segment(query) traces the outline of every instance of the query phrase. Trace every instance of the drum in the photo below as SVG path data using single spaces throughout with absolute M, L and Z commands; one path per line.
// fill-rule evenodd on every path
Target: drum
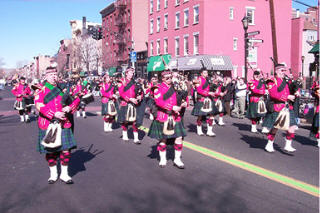
M 81 102 L 82 102 L 86 104 L 86 105 L 90 103 L 94 102 L 94 98 L 92 94 L 93 93 L 89 93 L 87 94 L 83 96 L 82 95 Z

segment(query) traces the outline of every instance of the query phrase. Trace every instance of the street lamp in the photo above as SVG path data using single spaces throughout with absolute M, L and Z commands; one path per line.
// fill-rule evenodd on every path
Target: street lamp
M 244 16 L 242 20 L 241 20 L 243 25 L 244 33 L 244 47 L 245 51 L 244 56 L 245 56 L 244 60 L 245 66 L 245 80 L 247 83 L 247 75 L 248 69 L 247 65 L 248 51 L 248 40 L 247 36 L 248 24 L 248 17 L 246 16 Z

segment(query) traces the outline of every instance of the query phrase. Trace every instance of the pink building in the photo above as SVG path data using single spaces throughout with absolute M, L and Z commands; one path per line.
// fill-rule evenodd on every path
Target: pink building
M 264 43 L 250 42 L 249 56 L 248 60 L 253 69 L 259 68 L 265 73 L 270 75 L 273 65 L 270 59 L 273 55 L 271 24 L 269 5 L 269 1 L 261 0 L 212 0 L 208 1 L 198 0 L 149 0 L 149 36 L 148 40 L 149 44 L 149 56 L 164 54 L 170 54 L 174 57 L 179 56 L 190 56 L 199 54 L 214 55 L 226 55 L 231 57 L 233 67 L 232 76 L 244 76 L 244 29 L 241 21 L 245 14 L 250 18 L 248 32 L 260 31 L 260 34 L 254 36 L 253 39 L 262 39 Z M 278 62 L 284 62 L 290 67 L 291 45 L 291 0 L 274 1 L 275 12 Z M 252 70 L 248 69 L 248 79 L 252 78 Z
M 147 46 L 148 36 L 148 30 L 147 26 L 148 20 L 148 15 L 147 11 L 148 7 L 147 0 L 117 0 L 101 11 L 102 18 L 103 38 L 102 45 L 104 68 L 117 67 L 130 64 L 130 60 L 129 55 L 131 51 L 137 52 L 137 61 L 136 66 L 137 70 L 143 72 L 143 69 L 146 69 Z

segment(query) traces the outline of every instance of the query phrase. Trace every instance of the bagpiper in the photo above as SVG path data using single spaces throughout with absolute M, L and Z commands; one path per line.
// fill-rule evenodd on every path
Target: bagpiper
M 181 160 L 181 157 L 183 145 L 183 139 L 186 135 L 186 131 L 182 121 L 181 113 L 182 109 L 187 107 L 188 103 L 184 101 L 179 107 L 178 102 L 178 95 L 173 86 L 172 81 L 172 76 L 170 72 L 165 71 L 161 74 L 162 76 L 162 82 L 159 87 L 154 90 L 155 103 L 158 108 L 157 113 L 155 120 L 153 120 L 148 133 L 149 137 L 157 139 L 159 141 L 158 143 L 157 150 L 159 151 L 160 159 L 159 166 L 162 168 L 166 166 L 167 162 L 166 152 L 168 139 L 174 139 L 174 150 L 175 148 L 174 164 L 177 168 L 184 169 L 184 164 Z
M 100 88 L 100 92 L 102 97 L 101 99 L 102 107 L 101 115 L 103 116 L 104 124 L 104 132 L 111 132 L 112 130 L 112 125 L 115 120 L 115 116 L 117 115 L 117 101 L 116 103 L 117 95 L 114 93 L 116 92 L 116 88 L 109 75 L 109 73 L 106 73 L 104 77 L 104 81 Z
M 320 89 L 319 80 L 314 82 L 311 88 L 312 90 L 312 94 L 315 98 L 315 109 L 316 107 L 314 118 L 313 116 L 313 121 L 310 133 L 310 136 L 316 138 L 317 142 L 317 146 L 320 147 L 320 138 L 319 117 L 319 110 L 320 106 L 319 105 Z
M 31 96 L 30 98 L 31 92 L 30 87 L 27 85 L 25 80 L 27 80 L 23 77 L 20 77 L 19 82 L 15 85 L 11 91 L 16 97 L 16 101 L 14 105 L 14 107 L 19 113 L 21 122 L 29 122 L 30 120 L 29 115 L 31 111 L 31 106 L 30 101 L 32 101 Z
M 84 86 L 84 83 L 82 83 L 81 79 L 79 79 L 73 90 L 73 96 L 78 95 L 80 96 L 81 100 L 77 110 L 77 117 L 80 117 L 80 110 L 82 110 L 82 117 L 85 118 L 86 118 L 86 110 L 85 112 L 86 103 L 83 99 L 83 95 L 84 96 L 88 94 L 88 91 L 85 84 Z
M 251 132 L 256 133 L 257 131 L 257 124 L 259 121 L 261 119 L 266 115 L 267 111 L 264 99 L 265 91 L 266 90 L 265 85 L 264 79 L 260 77 L 260 72 L 258 71 L 254 71 L 252 80 L 248 82 L 248 88 L 250 92 L 248 109 L 247 110 L 247 116 L 251 121 L 252 125 L 251 126 Z
M 214 112 L 214 115 L 219 115 L 218 121 L 218 125 L 223 126 L 226 124 L 223 121 L 223 117 L 226 112 L 225 109 L 225 105 L 223 99 L 223 98 L 227 91 L 226 90 L 224 85 L 223 84 L 223 78 L 219 75 L 217 75 L 213 82 L 214 98 L 213 98 L 216 109 Z M 213 119 L 213 125 L 215 125 L 215 121 Z
M 195 104 L 191 113 L 193 116 L 197 116 L 197 134 L 201 136 L 205 134 L 203 133 L 202 128 L 202 123 L 203 119 L 205 119 L 207 123 L 207 133 L 205 133 L 209 136 L 215 136 L 215 133 L 213 131 L 214 111 L 218 111 L 217 110 L 213 102 L 213 98 L 214 94 L 210 89 L 209 80 L 207 79 L 208 77 L 208 72 L 206 69 L 202 69 L 200 77 L 194 81 L 195 86 L 195 90 L 197 93 L 197 99 Z
M 69 120 L 66 116 L 66 113 L 74 113 L 76 110 L 80 102 L 80 98 L 75 97 L 71 104 L 64 106 L 63 99 L 64 94 L 57 84 L 57 71 L 56 67 L 51 66 L 46 69 L 46 81 L 42 87 L 36 92 L 35 103 L 36 108 L 39 112 L 38 122 L 39 132 L 37 149 L 41 154 L 44 153 L 50 169 L 50 176 L 48 180 L 49 185 L 56 182 L 58 178 L 57 161 L 58 157 L 60 159 L 61 169 L 60 179 L 67 184 L 72 184 L 73 182 L 71 177 L 69 176 L 68 169 L 72 149 L 76 148 L 77 145 L 71 130 L 71 124 Z
M 142 85 L 137 85 L 134 78 L 135 71 L 134 68 L 128 68 L 125 72 L 125 77 L 122 79 L 118 89 L 120 97 L 120 107 L 118 115 L 117 120 L 121 125 L 122 129 L 122 138 L 125 142 L 129 140 L 128 135 L 128 125 L 132 125 L 133 130 L 134 142 L 136 144 L 141 144 L 139 139 L 138 126 L 142 125 L 144 114 L 145 107 L 142 102 L 144 97 Z
M 285 141 L 286 141 L 284 149 L 289 152 L 293 152 L 297 150 L 292 147 L 292 141 L 295 135 L 295 131 L 297 128 L 297 123 L 292 103 L 295 101 L 295 97 L 299 95 L 299 90 L 294 94 L 290 94 L 289 82 L 285 74 L 287 70 L 285 64 L 277 64 L 275 67 L 275 72 L 276 76 L 267 82 L 267 86 L 270 96 L 269 106 L 267 108 L 269 109 L 267 114 L 263 122 L 263 126 L 267 127 L 270 130 L 267 136 L 268 142 L 265 148 L 266 152 L 274 152 L 274 147 L 273 147 L 275 136 L 278 130 L 279 129 L 287 131 Z

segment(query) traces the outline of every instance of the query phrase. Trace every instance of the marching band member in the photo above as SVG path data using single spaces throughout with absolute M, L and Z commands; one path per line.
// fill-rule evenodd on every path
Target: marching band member
M 183 169 L 184 165 L 181 159 L 182 150 L 183 146 L 183 139 L 186 135 L 186 131 L 183 125 L 182 118 L 180 113 L 182 109 L 187 107 L 188 102 L 183 102 L 179 107 L 178 102 L 178 95 L 173 86 L 172 81 L 172 76 L 170 72 L 164 71 L 162 74 L 162 83 L 156 88 L 154 92 L 155 102 L 158 108 L 157 116 L 150 126 L 150 130 L 147 135 L 158 140 L 159 140 L 157 150 L 159 151 L 160 159 L 159 165 L 161 168 L 165 167 L 167 162 L 166 153 L 166 143 L 168 139 L 175 139 L 174 146 L 175 151 L 174 164 L 177 168 Z
M 210 89 L 209 81 L 207 80 L 208 76 L 208 71 L 204 69 L 202 69 L 200 77 L 195 81 L 195 90 L 197 93 L 197 100 L 191 113 L 192 115 L 197 116 L 197 134 L 201 136 L 205 134 L 202 131 L 202 122 L 203 118 L 206 119 L 207 123 L 207 135 L 210 136 L 215 136 L 215 134 L 213 131 L 213 120 L 214 122 L 213 112 L 215 108 L 214 103 L 213 105 L 212 97 L 214 94 Z
M 265 90 L 265 85 L 264 81 L 260 76 L 260 72 L 258 71 L 254 71 L 253 78 L 249 83 L 248 81 L 248 88 L 250 92 L 249 104 L 247 112 L 247 118 L 249 118 L 250 119 L 252 124 L 251 128 L 251 132 L 256 133 L 257 131 L 257 127 L 256 127 L 259 120 L 265 116 L 266 112 L 266 108 L 264 100 Z
M 316 107 L 314 118 L 313 116 L 313 121 L 310 133 L 311 137 L 315 137 L 317 141 L 317 146 L 320 147 L 320 136 L 319 119 L 319 110 L 320 106 L 319 105 L 320 89 L 319 80 L 314 82 L 311 89 L 313 90 L 312 94 L 315 98 L 315 109 Z
M 214 114 L 216 115 L 217 113 L 219 116 L 218 125 L 223 126 L 226 124 L 223 121 L 223 117 L 225 113 L 225 110 L 224 101 L 222 100 L 224 95 L 225 95 L 227 91 L 225 91 L 225 87 L 223 85 L 223 81 L 222 77 L 218 75 L 216 78 L 214 83 L 216 88 L 214 94 L 214 105 L 215 105 L 217 110 L 216 111 Z M 216 122 L 213 122 L 213 126 L 215 123 Z
M 286 141 L 284 149 L 289 152 L 293 152 L 297 150 L 292 147 L 292 141 L 294 137 L 295 131 L 297 128 L 297 123 L 293 109 L 292 102 L 294 102 L 295 98 L 298 94 L 298 92 L 294 94 L 290 94 L 289 85 L 285 77 L 285 73 L 287 70 L 284 64 L 277 64 L 275 68 L 275 72 L 276 76 L 267 83 L 268 90 L 270 95 L 270 104 L 269 108 L 271 111 L 268 110 L 268 114 L 265 118 L 263 122 L 263 126 L 266 126 L 270 131 L 267 136 L 268 138 L 268 142 L 265 148 L 266 152 L 274 152 L 273 142 L 278 129 L 287 130 Z
M 24 77 L 21 77 L 18 84 L 14 86 L 12 90 L 11 91 L 16 97 L 15 109 L 16 109 L 19 111 L 20 119 L 21 122 L 28 122 L 30 121 L 29 116 L 30 111 L 31 113 L 31 105 L 28 103 L 30 99 L 31 91 L 28 85 L 26 84 L 25 79 Z
M 122 138 L 124 141 L 128 141 L 128 124 L 132 124 L 134 139 L 134 144 L 141 144 L 138 137 L 138 125 L 142 124 L 144 114 L 144 110 L 140 110 L 141 103 L 143 99 L 143 90 L 141 84 L 141 88 L 135 83 L 134 76 L 135 71 L 134 68 L 128 68 L 125 72 L 125 77 L 120 84 L 118 89 L 120 97 L 120 107 L 118 115 L 118 121 L 121 125 L 123 132 Z
M 71 149 L 75 149 L 77 145 L 71 130 L 71 124 L 69 120 L 66 116 L 66 113 L 74 113 L 80 103 L 80 99 L 77 97 L 73 100 L 71 104 L 64 107 L 62 90 L 57 86 L 57 71 L 56 67 L 48 67 L 45 74 L 46 82 L 41 89 L 37 90 L 35 98 L 35 104 L 36 108 L 39 112 L 38 122 L 39 132 L 37 150 L 41 153 L 45 153 L 47 162 L 48 162 L 50 171 L 50 176 L 48 180 L 48 184 L 52 184 L 58 179 L 57 160 L 60 157 L 61 169 L 60 179 L 67 184 L 72 184 L 73 182 L 68 173 L 68 167 L 71 155 Z
M 108 73 L 106 73 L 104 77 L 104 81 L 100 89 L 101 95 L 102 96 L 101 100 L 102 104 L 102 108 L 101 115 L 103 116 L 104 124 L 104 132 L 111 132 L 112 130 L 112 123 L 114 122 L 116 114 L 117 114 L 116 101 L 117 97 L 115 93 L 115 87 Z
M 156 77 L 154 75 L 151 79 L 150 83 L 147 84 L 147 88 L 146 88 L 145 92 L 147 99 L 147 103 L 149 110 L 150 114 L 149 118 L 151 119 L 149 120 L 154 120 L 154 118 L 156 114 L 156 107 L 154 99 L 154 90 L 158 85 L 158 81 Z
M 85 86 L 86 85 L 83 85 L 81 80 L 80 78 L 77 82 L 77 84 L 74 89 L 72 95 L 74 95 L 79 94 L 81 98 L 82 97 L 87 94 L 88 94 L 88 92 Z M 77 110 L 77 117 L 80 117 L 80 110 L 82 110 L 82 114 L 83 118 L 86 118 L 86 110 L 85 112 L 86 103 L 81 99 L 80 105 L 79 106 Z

